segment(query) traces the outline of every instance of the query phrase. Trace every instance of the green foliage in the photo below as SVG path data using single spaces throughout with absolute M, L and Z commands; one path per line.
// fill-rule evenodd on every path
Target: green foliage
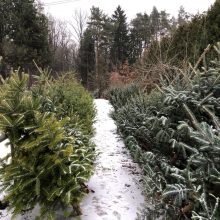
M 94 66 L 91 66 L 86 70 L 87 74 L 87 80 L 88 78 L 88 73 L 90 73 L 90 79 L 87 83 L 87 85 L 90 85 L 90 89 L 91 88 L 98 91 L 98 96 L 99 98 L 106 87 L 108 82 L 108 69 L 110 64 L 109 57 L 109 53 L 110 49 L 109 47 L 111 40 L 111 27 L 110 18 L 105 14 L 103 12 L 100 8 L 92 6 L 90 19 L 88 23 L 88 27 L 86 31 L 91 36 L 88 36 L 87 40 L 89 40 L 94 46 L 94 47 L 91 51 L 91 55 L 95 55 L 95 57 L 87 57 L 86 60 L 92 63 L 92 59 L 95 58 L 95 61 Z M 90 68 L 94 68 L 92 67 L 96 68 L 94 70 L 94 76 L 91 75 Z M 93 52 L 92 52 L 94 48 L 94 54 L 92 54 Z M 83 73 L 81 69 L 81 71 L 81 76 Z M 82 48 L 83 44 L 82 46 L 81 44 L 81 49 L 85 48 Z M 83 63 L 79 65 L 84 65 Z
M 27 70 L 28 69 L 33 68 L 33 58 L 39 65 L 43 66 L 48 65 L 50 61 L 50 55 L 48 37 L 48 28 L 47 19 L 39 5 L 36 4 L 34 0 L 18 0 L 14 1 L 5 0 L 1 0 L 0 3 L 0 42 L 0 55 L 3 56 L 5 63 L 11 67 L 16 68 L 21 67 Z
M 95 45 L 94 39 L 93 39 L 91 30 L 87 29 L 83 34 L 83 36 L 80 43 L 80 47 L 78 53 L 79 53 L 78 57 L 78 61 L 77 64 L 78 68 L 77 68 L 80 74 L 80 76 L 82 80 L 82 84 L 87 88 L 92 88 L 91 81 L 91 76 L 94 75 L 95 69 L 95 52 L 94 43 Z
M 94 157 L 94 147 L 90 140 L 92 122 L 95 113 L 91 97 L 75 81 L 71 82 L 74 79 L 70 77 L 56 80 L 50 79 L 45 75 L 39 77 L 34 88 L 29 91 L 27 86 L 29 78 L 28 75 L 21 73 L 17 71 L 4 81 L 0 88 L 1 92 L 0 107 L 0 130 L 6 135 L 9 140 L 11 149 L 11 153 L 1 160 L 1 165 L 0 172 L 2 181 L 1 188 L 6 194 L 5 201 L 9 201 L 9 207 L 13 212 L 14 216 L 26 210 L 33 209 L 36 204 L 39 204 L 41 208 L 41 218 L 53 219 L 54 212 L 58 206 L 65 210 L 71 205 L 76 213 L 79 214 L 78 206 L 80 199 L 87 190 L 85 183 L 91 174 Z M 80 112 L 79 106 L 86 111 Z M 76 124 L 79 120 L 80 125 Z
M 169 16 L 165 11 L 159 11 L 154 7 L 150 15 L 146 14 L 138 13 L 134 19 L 128 25 L 125 11 L 119 6 L 118 6 L 111 17 L 108 17 L 100 8 L 94 7 L 91 8 L 91 14 L 89 19 L 88 26 L 84 32 L 80 44 L 78 62 L 78 69 L 83 85 L 90 89 L 99 93 L 99 97 L 106 88 L 110 77 L 110 73 L 120 72 L 127 63 L 132 64 L 141 59 L 148 50 L 151 44 L 154 44 L 154 40 L 161 39 L 162 36 L 170 36 L 170 32 L 175 22 L 175 17 L 170 21 Z
M 190 21 L 185 20 L 182 18 L 188 16 L 181 7 L 178 20 L 178 24 L 177 28 L 172 29 L 169 35 L 165 35 L 160 42 L 154 40 L 150 46 L 149 46 L 145 61 L 147 65 L 160 61 L 173 65 L 182 67 L 183 63 L 187 61 L 194 65 L 197 61 L 204 50 L 208 44 L 212 45 L 219 41 L 220 37 L 219 27 L 220 21 L 220 16 L 219 18 L 220 10 L 220 1 L 215 1 L 215 2 L 206 13 L 194 15 Z M 215 56 L 214 50 L 205 58 L 209 61 L 213 60 Z
M 95 116 L 95 112 L 94 108 L 93 99 L 89 93 L 85 91 L 85 89 L 78 83 L 76 81 L 72 75 L 72 73 L 71 73 L 59 78 L 51 84 L 48 91 L 48 95 L 50 98 L 50 102 L 47 104 L 51 104 L 50 109 L 51 111 L 56 113 L 57 117 L 61 119 L 67 115 L 70 117 L 70 122 L 73 126 L 77 125 L 82 132 L 87 135 L 91 135 L 93 131 L 92 126 Z
M 119 5 L 112 16 L 112 20 L 113 30 L 112 32 L 113 36 L 113 41 L 111 47 L 111 60 L 114 65 L 117 65 L 123 63 L 127 60 L 128 56 L 128 30 L 126 22 L 126 17 L 125 13 Z
M 111 88 L 106 92 L 107 94 L 107 96 L 111 103 L 117 108 L 119 108 L 123 106 L 127 103 L 127 100 L 133 97 L 138 96 L 141 92 L 141 88 L 136 84 L 133 84 L 123 87 L 123 89 L 116 87 Z
M 207 67 L 202 68 L 202 70 L 191 70 L 183 77 L 179 77 L 172 82 L 167 84 L 164 79 L 161 84 L 160 92 L 154 92 L 149 95 L 142 93 L 127 93 L 127 89 L 114 89 L 109 92 L 110 101 L 116 109 L 113 115 L 119 129 L 125 139 L 126 144 L 130 150 L 135 160 L 140 163 L 145 173 L 144 182 L 146 186 L 146 192 L 152 197 L 154 205 L 154 210 L 150 210 L 151 216 L 157 217 L 162 215 L 168 219 L 219 219 L 220 215 L 219 211 L 220 157 L 220 152 L 219 148 L 220 142 L 220 123 L 219 119 L 220 113 L 220 104 L 219 100 L 220 94 L 220 60 L 215 60 Z M 220 45 L 218 44 L 215 50 L 220 54 Z

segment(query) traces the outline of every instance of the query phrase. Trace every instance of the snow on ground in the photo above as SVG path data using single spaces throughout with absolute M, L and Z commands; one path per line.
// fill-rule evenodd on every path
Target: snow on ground
M 4 141 L 0 143 L 0 158 L 2 158 L 6 156 L 8 156 L 6 155 L 10 153 L 10 148 L 11 147 L 7 146 L 8 140 L 4 140 Z
M 110 117 L 109 114 L 113 109 L 107 100 L 97 99 L 95 102 L 97 109 L 97 120 L 95 124 L 96 134 L 94 138 L 95 143 L 99 152 L 96 162 L 95 171 L 88 184 L 90 189 L 94 190 L 94 193 L 91 193 L 83 199 L 81 206 L 83 213 L 82 220 L 135 220 L 137 216 L 137 213 L 141 212 L 144 208 L 145 202 L 144 197 L 142 193 L 140 181 L 141 177 L 140 172 L 141 174 L 140 168 L 132 160 L 127 149 L 125 147 L 123 142 L 117 134 L 116 131 L 117 128 L 114 122 Z
M 142 194 L 141 175 L 141 171 L 137 164 L 133 162 L 131 157 L 123 142 L 117 134 L 116 132 L 117 128 L 114 122 L 109 115 L 113 109 L 107 100 L 101 99 L 96 99 L 95 103 L 97 110 L 97 118 L 94 126 L 96 130 L 94 141 L 97 147 L 98 154 L 95 163 L 95 168 L 94 173 L 88 183 L 89 188 L 91 192 L 84 197 L 80 205 L 83 213 L 81 217 L 75 219 L 88 220 L 135 220 L 139 214 L 143 214 L 144 207 L 146 207 L 146 202 Z M 15 220 L 20 220 L 24 219 L 31 220 L 38 214 L 40 208 L 36 207 L 32 213 L 28 213 L 22 216 L 18 216 Z M 5 147 L 5 142 L 0 144 L 0 159 L 9 152 L 9 148 Z M 12 215 L 5 210 L 0 212 L 0 220 L 10 220 Z M 57 220 L 65 219 L 60 216 L 57 216 Z M 0 192 L 0 197 L 4 196 L 4 194 Z

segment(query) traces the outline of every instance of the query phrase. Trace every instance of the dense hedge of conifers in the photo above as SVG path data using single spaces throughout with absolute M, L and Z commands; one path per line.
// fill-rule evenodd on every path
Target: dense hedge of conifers
M 92 97 L 76 81 L 73 77 L 69 74 L 61 78 L 55 79 L 50 78 L 48 74 L 44 73 L 37 77 L 35 84 L 29 89 L 28 87 L 29 75 L 15 71 L 6 80 L 2 80 L 0 87 L 0 132 L 5 134 L 9 140 L 11 151 L 9 155 L 1 160 L 0 170 L 1 180 L 1 191 L 5 192 L 6 196 L 2 202 L 7 202 L 15 216 L 23 211 L 33 209 L 36 204 L 39 204 L 41 208 L 40 219 L 44 218 L 53 219 L 55 210 L 59 207 L 63 208 L 65 215 L 76 214 L 80 214 L 80 210 L 78 205 L 82 195 L 88 191 L 85 183 L 91 174 L 95 152 L 94 147 L 90 140 L 93 132 L 92 125 L 95 115 L 95 110 Z M 73 212 L 69 213 L 65 211 L 69 206 L 73 206 Z
M 220 184 L 220 123 L 219 119 L 220 113 L 220 60 L 216 60 L 210 63 L 210 68 L 204 68 L 201 70 L 190 70 L 178 77 L 170 83 L 165 80 L 161 82 L 161 87 L 156 91 L 152 91 L 150 95 L 145 94 L 138 85 L 133 84 L 122 88 L 113 88 L 108 91 L 108 96 L 115 109 L 112 117 L 114 118 L 127 146 L 130 150 L 135 160 L 139 162 L 144 172 L 144 176 L 143 180 L 146 187 L 146 193 L 152 198 L 153 206 L 147 212 L 149 214 L 149 219 L 155 219 L 162 215 L 164 219 L 209 219 L 216 220 L 220 218 L 220 208 L 219 204 L 220 192 L 219 188 Z M 220 54 L 220 44 L 215 50 Z

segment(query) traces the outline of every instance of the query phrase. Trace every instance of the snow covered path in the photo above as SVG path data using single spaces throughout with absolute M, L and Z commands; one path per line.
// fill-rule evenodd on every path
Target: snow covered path
M 142 186 L 140 182 L 141 178 L 141 171 L 137 164 L 134 163 L 131 158 L 128 151 L 125 147 L 123 142 L 117 134 L 116 132 L 117 128 L 114 122 L 110 117 L 109 114 L 113 109 L 107 100 L 97 99 L 95 102 L 97 110 L 97 117 L 95 125 L 96 133 L 94 139 L 98 153 L 95 163 L 95 168 L 94 173 L 88 183 L 89 188 L 91 192 L 85 196 L 80 205 L 83 213 L 82 217 L 74 218 L 76 220 L 135 220 L 140 212 L 140 215 L 146 205 L 144 197 L 142 194 Z M 33 211 L 17 217 L 16 220 L 33 220 L 39 213 L 39 207 L 36 207 Z M 5 146 L 6 141 L 0 144 L 0 157 L 6 156 L 10 149 Z M 11 213 L 8 213 L 7 210 L 0 210 L 0 220 L 11 220 Z M 61 212 L 57 209 L 57 220 L 64 220 Z M 0 192 L 0 199 L 5 195 Z
M 82 220 L 135 220 L 137 217 L 137 213 L 144 209 L 145 202 L 144 197 L 141 192 L 142 187 L 139 181 L 141 179 L 139 167 L 132 160 L 127 149 L 125 148 L 124 144 L 117 134 L 116 131 L 117 128 L 114 122 L 110 117 L 109 114 L 113 109 L 107 100 L 97 99 L 95 102 L 97 110 L 97 120 L 95 124 L 96 134 L 94 138 L 94 141 L 97 147 L 99 154 L 95 163 L 95 172 L 88 184 L 90 189 L 95 191 L 84 198 L 81 204 L 82 212 L 83 210 Z

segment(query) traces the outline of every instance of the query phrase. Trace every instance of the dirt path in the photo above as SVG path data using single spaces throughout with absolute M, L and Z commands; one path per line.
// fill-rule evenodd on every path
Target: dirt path
M 141 193 L 140 174 L 140 170 L 137 165 L 132 160 L 126 148 L 116 132 L 116 126 L 114 122 L 110 117 L 109 114 L 113 109 L 107 100 L 97 99 L 95 102 L 97 109 L 97 120 L 95 124 L 96 134 L 94 138 L 95 143 L 99 152 L 95 165 L 95 172 L 88 184 L 90 189 L 94 190 L 94 193 L 90 193 L 82 202 L 81 207 L 84 213 L 81 220 L 135 220 L 138 212 L 141 212 L 145 204 L 144 197 Z

